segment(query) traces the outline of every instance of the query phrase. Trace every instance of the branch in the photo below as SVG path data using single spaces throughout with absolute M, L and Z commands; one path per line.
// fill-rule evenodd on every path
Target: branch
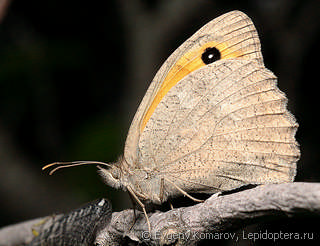
M 151 234 L 149 234 L 145 218 L 142 212 L 136 211 L 136 221 L 133 225 L 134 213 L 132 209 L 113 213 L 110 222 L 111 210 L 110 205 L 103 199 L 65 215 L 58 215 L 55 220 L 51 217 L 35 229 L 40 235 L 33 239 L 33 245 L 40 245 L 44 242 L 48 245 L 67 245 L 92 245 L 93 241 L 97 245 L 124 245 L 128 240 L 143 242 L 149 245 L 169 245 L 173 244 L 186 245 L 194 245 L 203 239 L 203 235 L 214 237 L 214 233 L 228 231 L 241 228 L 247 225 L 267 220 L 276 220 L 287 217 L 306 216 L 320 216 L 320 183 L 290 183 L 286 184 L 278 184 L 262 185 L 252 189 L 236 192 L 227 192 L 212 196 L 203 203 L 188 207 L 177 208 L 166 212 L 157 211 L 148 215 L 151 225 Z M 18 245 L 11 243 L 10 238 L 16 238 L 20 228 L 20 232 L 29 225 L 29 241 L 31 232 L 30 221 L 15 225 L 15 233 L 6 228 L 0 230 L 0 245 Z
M 147 224 L 142 212 L 137 215 L 137 219 L 134 227 L 130 230 L 134 216 L 132 210 L 127 210 L 113 214 L 111 222 L 104 230 L 98 233 L 96 241 L 99 245 L 121 245 L 125 236 L 129 236 L 130 240 L 144 242 L 150 245 L 188 245 L 197 244 L 201 239 L 200 235 L 237 229 L 260 221 L 280 219 L 286 217 L 313 215 L 320 215 L 320 183 L 289 183 L 287 184 L 279 184 L 263 185 L 252 189 L 225 195 L 213 195 L 203 203 L 188 207 L 174 209 L 167 212 L 156 212 L 150 215 L 149 219 L 151 224 L 151 234 L 149 234 Z
M 52 246 L 59 245 L 66 245 L 81 246 L 92 245 L 98 231 L 100 231 L 110 222 L 111 216 L 111 204 L 105 199 L 99 199 L 99 200 L 89 203 L 82 207 L 74 210 L 67 214 L 53 215 L 28 221 L 0 229 L 0 245 L 12 246 L 19 245 L 39 246 L 42 245 Z

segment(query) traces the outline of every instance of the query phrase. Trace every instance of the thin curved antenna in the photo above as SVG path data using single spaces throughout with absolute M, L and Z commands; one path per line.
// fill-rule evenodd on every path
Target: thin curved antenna
M 111 165 L 103 162 L 95 161 L 73 161 L 71 162 L 55 162 L 47 165 L 43 167 L 42 166 L 42 170 L 44 170 L 51 167 L 56 166 L 58 167 L 56 167 L 49 172 L 49 175 L 51 175 L 56 171 L 60 169 L 65 168 L 77 166 L 84 165 L 93 165 L 91 164 L 98 165 L 102 165 L 106 166 L 111 167 Z

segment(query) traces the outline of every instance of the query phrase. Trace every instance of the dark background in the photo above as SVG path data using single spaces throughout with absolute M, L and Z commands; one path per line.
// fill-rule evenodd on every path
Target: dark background
M 95 167 L 86 166 L 59 171 L 53 177 L 41 171 L 41 166 L 55 161 L 94 160 L 113 162 L 121 155 L 128 127 L 140 101 L 155 73 L 172 51 L 208 21 L 228 11 L 237 9 L 246 12 L 253 20 L 260 35 L 266 67 L 272 70 L 279 78 L 279 87 L 289 98 L 289 109 L 296 117 L 300 125 L 297 135 L 302 153 L 298 166 L 296 181 L 320 182 L 319 143 L 320 134 L 318 119 L 319 106 L 320 0 L 255 0 L 249 1 L 215 0 L 168 0 L 164 1 L 140 0 L 76 1 L 46 0 L 22 1 L 12 0 L 0 24 L 0 202 L 0 226 L 53 213 L 64 212 L 100 197 L 106 197 L 111 200 L 115 211 L 131 207 L 126 193 L 114 190 L 104 185 L 98 176 Z M 320 239 L 320 229 L 310 225 L 312 218 L 297 220 L 288 220 L 260 225 L 254 230 L 287 231 L 301 231 L 312 232 Z

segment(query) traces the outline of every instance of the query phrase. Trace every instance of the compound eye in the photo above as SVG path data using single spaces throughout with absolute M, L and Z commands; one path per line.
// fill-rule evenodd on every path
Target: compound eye
M 110 170 L 110 172 L 113 178 L 115 179 L 119 179 L 120 177 L 120 173 L 118 168 L 114 168 Z

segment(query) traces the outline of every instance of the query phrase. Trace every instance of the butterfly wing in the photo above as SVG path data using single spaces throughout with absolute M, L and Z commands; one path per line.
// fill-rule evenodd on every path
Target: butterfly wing
M 124 161 L 130 170 L 137 169 L 152 173 L 158 181 L 147 182 L 143 185 L 153 185 L 154 189 L 150 187 L 149 196 L 162 186 L 164 190 L 158 193 L 165 193 L 165 197 L 178 195 L 177 186 L 187 192 L 212 192 L 235 188 L 248 183 L 275 183 L 292 181 L 295 175 L 296 163 L 299 157 L 299 149 L 294 136 L 298 125 L 293 117 L 286 109 L 286 96 L 276 87 L 276 77 L 264 67 L 258 35 L 252 21 L 244 14 L 238 11 L 233 11 L 217 18 L 205 25 L 173 53 L 159 70 L 151 84 L 132 122 L 125 146 Z M 202 55 L 208 48 L 217 48 L 221 59 L 208 65 L 201 63 Z
M 185 42 L 174 52 L 170 56 L 159 70 L 150 85 L 139 107 L 130 127 L 125 145 L 124 156 L 124 164 L 131 167 L 137 165 L 141 167 L 145 165 L 138 160 L 140 151 L 138 142 L 139 143 L 141 135 L 144 130 L 143 121 L 147 122 L 146 115 L 148 110 L 152 104 L 154 99 L 161 89 L 164 81 L 168 74 L 176 68 L 178 68 L 177 63 L 189 50 L 196 50 L 204 44 L 213 41 L 220 48 L 225 59 L 237 57 L 256 60 L 258 64 L 263 64 L 263 61 L 260 49 L 260 42 L 255 28 L 250 18 L 240 11 L 232 11 L 214 19 L 199 30 Z
M 268 70 L 253 60 L 231 59 L 216 62 L 191 73 L 172 88 L 162 100 L 148 122 L 141 136 L 139 144 L 142 164 L 155 169 L 161 177 L 165 177 L 187 192 L 212 192 L 231 189 L 249 183 L 278 183 L 292 181 L 295 175 L 296 163 L 299 157 L 299 149 L 294 137 L 298 125 L 286 108 L 287 97 L 276 87 L 276 77 Z M 172 186 L 168 184 L 167 192 L 177 193 Z

